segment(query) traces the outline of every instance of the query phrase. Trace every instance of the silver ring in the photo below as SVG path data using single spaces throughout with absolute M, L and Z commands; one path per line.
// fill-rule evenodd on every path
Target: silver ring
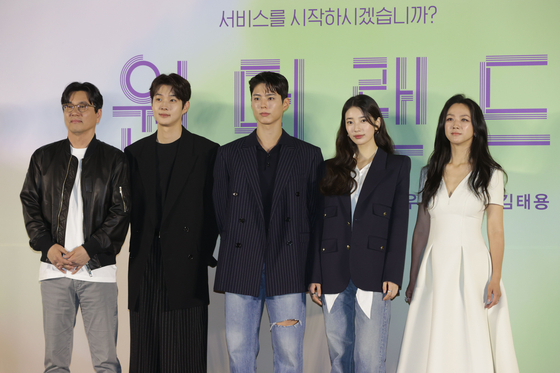
M 386 291 L 389 292 L 393 292 L 390 290 Z
M 316 297 L 317 293 L 318 292 L 315 292 L 310 295 L 314 296 L 315 295 Z

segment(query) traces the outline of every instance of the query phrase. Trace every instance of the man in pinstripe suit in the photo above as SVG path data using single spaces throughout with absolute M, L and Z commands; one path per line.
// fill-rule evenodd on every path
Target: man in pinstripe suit
M 214 291 L 225 292 L 226 334 L 231 372 L 256 372 L 256 359 L 259 349 L 258 336 L 264 303 L 266 302 L 271 326 L 275 372 L 303 372 L 303 338 L 305 326 L 306 265 L 308 253 L 318 242 L 314 233 L 321 200 L 318 188 L 323 161 L 320 149 L 288 135 L 282 128 L 283 113 L 289 108 L 288 82 L 282 75 L 271 72 L 263 72 L 250 79 L 251 105 L 257 124 L 257 129 L 247 136 L 219 148 L 214 171 L 214 203 L 221 239 Z

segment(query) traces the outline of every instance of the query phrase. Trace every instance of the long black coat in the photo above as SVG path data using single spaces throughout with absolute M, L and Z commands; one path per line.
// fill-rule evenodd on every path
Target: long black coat
M 248 136 L 222 146 L 219 150 L 214 171 L 214 203 L 221 238 L 214 291 L 258 296 L 264 263 L 266 295 L 270 296 L 306 292 L 306 269 L 308 253 L 318 246 L 319 236 L 315 235 L 317 222 L 320 211 L 321 197 L 317 186 L 322 173 L 323 159 L 319 148 L 287 135 L 286 141 L 282 146 L 278 163 L 271 209 L 268 236 L 265 231 L 262 198 L 257 167 L 256 146 L 250 146 L 247 140 L 249 136 L 257 136 L 254 132 Z
M 207 266 L 213 262 L 212 254 L 214 250 L 218 233 L 214 214 L 211 194 L 213 169 L 218 145 L 205 138 L 193 134 L 183 128 L 176 157 L 170 178 L 166 199 L 162 211 L 161 228 L 159 232 L 167 293 L 170 309 L 180 309 L 209 304 Z M 129 272 L 128 278 L 129 292 L 129 309 L 134 309 L 138 298 L 150 251 L 154 242 L 157 221 L 156 212 L 156 133 L 136 142 L 125 149 L 131 175 L 132 203 Z
M 326 196 L 324 202 L 322 242 L 318 252 L 314 253 L 314 261 L 311 282 L 322 284 L 322 293 L 335 294 L 344 291 L 351 280 L 359 288 L 367 291 L 382 292 L 382 282 L 389 281 L 401 286 L 405 259 L 409 211 L 408 200 L 411 162 L 409 157 L 388 154 L 379 148 L 371 165 L 361 190 L 351 224 L 351 195 Z

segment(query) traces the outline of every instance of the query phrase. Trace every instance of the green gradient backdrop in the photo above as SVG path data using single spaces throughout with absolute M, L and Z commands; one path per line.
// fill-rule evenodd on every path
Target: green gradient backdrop
M 60 0 L 53 2 L 32 1 L 0 4 L 0 50 L 4 51 L 0 64 L 0 158 L 1 184 L 0 246 L 4 259 L 0 267 L 0 372 L 25 372 L 40 369 L 42 358 L 42 333 L 40 297 L 36 280 L 39 257 L 28 249 L 18 196 L 30 155 L 37 147 L 66 136 L 59 105 L 60 92 L 71 80 L 88 80 L 99 86 L 105 98 L 104 116 L 96 132 L 102 140 L 120 147 L 122 129 L 130 128 L 132 142 L 148 134 L 142 132 L 139 117 L 115 117 L 114 106 L 136 106 L 121 90 L 120 77 L 124 64 L 138 54 L 165 73 L 177 72 L 177 61 L 188 61 L 187 76 L 194 88 L 187 128 L 222 144 L 243 136 L 234 133 L 235 72 L 240 70 L 241 59 L 280 59 L 280 70 L 294 87 L 294 59 L 304 59 L 305 140 L 321 147 L 325 158 L 333 156 L 335 132 L 340 122 L 340 111 L 359 79 L 380 79 L 381 69 L 353 69 L 353 58 L 387 57 L 387 91 L 369 91 L 382 107 L 389 107 L 388 130 L 398 145 L 423 145 L 423 155 L 412 157 L 411 191 L 416 190 L 419 172 L 431 152 L 437 118 L 445 100 L 455 93 L 464 93 L 479 103 L 480 65 L 490 55 L 546 55 L 547 65 L 492 67 L 491 108 L 547 108 L 546 119 L 488 120 L 490 135 L 550 135 L 549 146 L 491 146 L 492 154 L 508 173 L 507 193 L 513 195 L 513 208 L 505 212 L 506 249 L 503 274 L 511 315 L 513 333 L 521 372 L 559 372 L 556 356 L 560 342 L 560 324 L 555 316 L 560 306 L 559 284 L 560 238 L 557 218 L 560 175 L 558 163 L 560 56 L 560 24 L 557 19 L 560 5 L 557 1 L 428 1 L 412 4 L 406 1 L 209 1 L 184 0 L 99 2 L 91 3 Z M 375 12 L 397 9 L 397 21 L 406 20 L 406 7 L 437 7 L 437 14 L 429 10 L 426 23 L 411 24 L 332 26 L 303 23 L 303 9 L 347 10 L 352 16 L 355 8 L 373 7 Z M 407 125 L 396 125 L 396 58 L 407 57 L 407 88 L 416 91 L 415 57 L 427 57 L 427 124 L 416 125 L 414 101 L 407 104 Z M 328 365 L 319 309 L 309 304 L 306 340 L 306 372 L 324 372 Z M 222 295 L 212 293 L 209 362 L 211 372 L 227 370 L 223 325 Z M 284 10 L 284 27 L 219 27 L 223 12 L 242 11 L 270 16 L 271 10 Z M 120 317 L 119 354 L 126 372 L 128 365 L 128 315 L 126 311 L 126 268 L 128 257 L 126 244 L 119 258 Z M 388 358 L 388 372 L 394 371 L 407 308 L 401 297 L 394 302 Z M 77 327 L 73 368 L 90 370 L 89 355 L 81 327 Z M 145 93 L 155 73 L 144 65 L 131 72 L 131 85 L 138 91 Z M 271 357 L 267 352 L 267 335 L 263 332 L 259 371 L 270 371 Z M 535 210 L 535 194 L 547 194 L 548 209 Z M 292 134 L 295 108 L 293 104 L 285 116 L 284 127 Z M 530 210 L 516 205 L 516 195 L 531 194 Z M 411 207 L 410 234 L 414 227 L 416 206 Z M 295 9 L 301 26 L 290 26 Z M 247 120 L 251 120 L 250 107 L 246 105 Z

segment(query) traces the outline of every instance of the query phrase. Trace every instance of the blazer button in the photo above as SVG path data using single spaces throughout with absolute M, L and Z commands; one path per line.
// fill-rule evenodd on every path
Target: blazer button
M 291 245 L 294 243 L 291 241 L 287 241 L 287 243 L 286 244 L 290 246 Z
M 238 242 L 238 243 L 235 244 L 236 249 L 237 248 L 241 248 L 242 246 L 242 244 Z
M 380 250 L 383 250 L 384 248 L 384 246 L 382 246 L 381 245 Z
M 291 220 L 290 216 L 289 218 L 288 216 L 285 220 L 286 222 L 290 222 Z
M 189 227 L 184 227 L 184 231 L 189 232 Z
M 194 255 L 190 254 L 186 257 L 191 260 L 195 258 L 192 256 Z
M 347 222 L 347 225 L 350 226 L 351 226 L 351 222 Z
M 325 213 L 324 216 L 325 217 L 328 215 Z
M 298 197 L 300 196 L 300 192 L 296 192 L 295 194 L 297 198 Z
M 245 219 L 244 218 L 240 218 L 239 221 L 240 223 L 244 223 L 245 221 Z
M 350 245 L 348 245 L 346 246 L 347 250 L 350 250 Z
M 237 192 L 233 192 L 233 196 L 237 197 L 238 195 L 238 193 Z
M 322 251 L 325 251 L 327 249 L 323 248 L 322 247 Z
M 385 212 L 383 212 L 383 216 L 386 216 L 388 214 Z

